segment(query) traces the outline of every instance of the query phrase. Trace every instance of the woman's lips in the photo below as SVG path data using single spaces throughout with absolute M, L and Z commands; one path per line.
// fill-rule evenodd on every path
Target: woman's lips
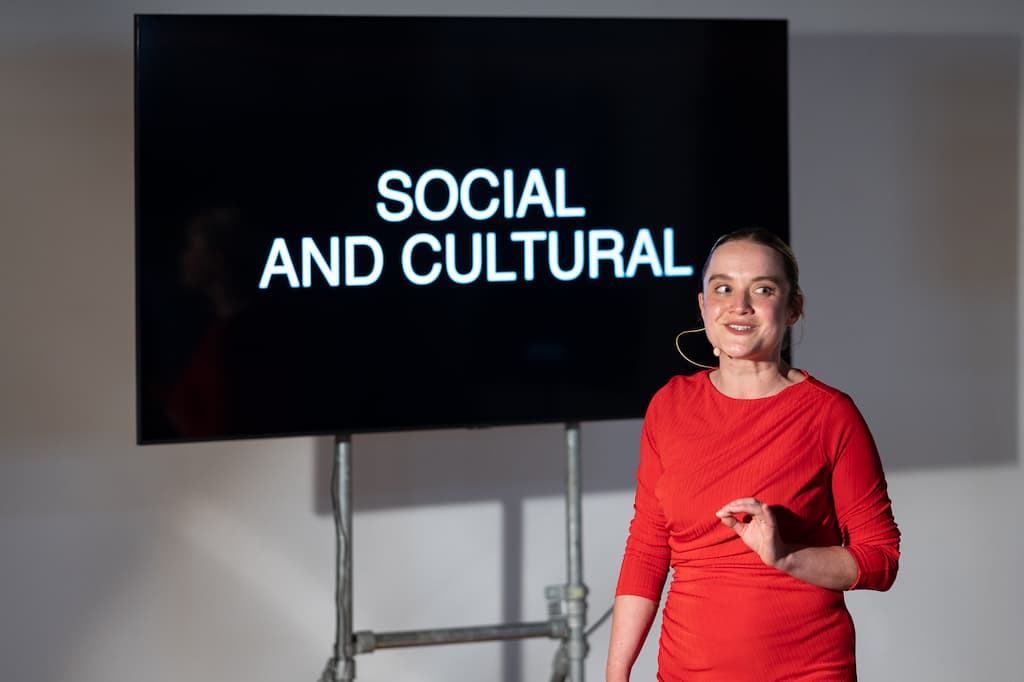
M 748 324 L 731 323 L 724 325 L 731 333 L 741 335 L 749 333 L 753 330 L 753 326 Z

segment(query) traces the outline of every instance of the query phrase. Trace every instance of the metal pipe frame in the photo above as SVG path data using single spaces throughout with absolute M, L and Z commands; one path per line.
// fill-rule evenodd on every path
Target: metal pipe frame
M 352 621 L 352 521 L 353 517 L 352 492 L 351 438 L 348 434 L 336 435 L 332 474 L 332 496 L 336 534 L 336 634 L 333 657 L 329 660 L 319 682 L 353 682 L 356 676 L 354 655 L 355 651 Z
M 352 468 L 350 435 L 336 436 L 332 477 L 332 496 L 336 529 L 336 598 L 337 616 L 334 652 L 321 677 L 319 682 L 353 682 L 355 678 L 355 655 L 381 649 L 544 637 L 564 640 L 556 660 L 567 660 L 569 682 L 584 682 L 584 661 L 588 648 L 586 640 L 586 603 L 587 589 L 582 576 L 582 488 L 579 423 L 568 423 L 566 427 L 567 462 L 566 496 L 567 582 L 563 590 L 556 586 L 564 606 L 564 615 L 552 615 L 547 621 L 470 627 L 376 633 L 369 631 L 352 632 Z M 564 673 L 556 670 L 552 679 L 564 680 Z
M 585 629 L 587 588 L 583 582 L 582 557 L 582 486 L 580 444 L 580 429 L 578 423 L 568 423 L 566 428 L 567 462 L 566 495 L 567 566 L 566 607 L 567 634 L 566 643 L 570 682 L 584 682 L 584 660 L 587 653 L 587 646 Z
M 565 636 L 564 620 L 554 618 L 547 621 L 499 625 L 377 633 L 366 631 L 355 632 L 355 653 L 360 654 L 382 649 L 476 642 L 544 637 L 558 639 Z

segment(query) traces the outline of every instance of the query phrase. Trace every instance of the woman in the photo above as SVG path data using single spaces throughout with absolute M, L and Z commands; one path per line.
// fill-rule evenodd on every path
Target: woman
M 652 398 L 643 424 L 635 508 L 617 588 L 607 666 L 607 682 L 625 682 L 655 616 L 669 566 L 674 574 L 664 609 L 658 661 L 660 681 L 855 680 L 854 631 L 841 591 L 860 588 L 887 590 L 898 571 L 899 540 L 880 460 L 867 426 L 849 397 L 784 362 L 781 352 L 790 327 L 801 317 L 803 301 L 795 258 L 786 243 L 764 230 L 743 230 L 724 236 L 714 245 L 702 272 L 703 290 L 697 297 L 707 336 L 721 362 L 717 369 L 674 378 Z

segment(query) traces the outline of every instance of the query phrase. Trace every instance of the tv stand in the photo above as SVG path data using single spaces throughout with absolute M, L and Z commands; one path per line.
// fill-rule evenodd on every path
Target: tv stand
M 356 677 L 355 655 L 372 652 L 379 649 L 543 637 L 562 640 L 554 660 L 551 682 L 584 682 L 584 659 L 587 653 L 586 626 L 587 589 L 582 576 L 582 511 L 580 433 L 579 423 L 567 423 L 566 429 L 567 470 L 565 495 L 566 517 L 567 582 L 545 588 L 549 617 L 547 621 L 425 630 L 377 633 L 370 631 L 354 632 L 352 622 L 352 478 L 351 437 L 347 434 L 336 436 L 332 472 L 332 502 L 336 531 L 336 635 L 333 655 L 328 662 L 318 682 L 353 682 Z

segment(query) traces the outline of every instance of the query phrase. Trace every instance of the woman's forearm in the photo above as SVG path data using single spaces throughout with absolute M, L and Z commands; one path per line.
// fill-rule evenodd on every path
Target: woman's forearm
M 858 568 L 855 560 L 849 551 L 839 546 L 813 547 L 808 546 L 792 548 L 774 563 L 775 567 L 803 581 L 832 590 L 846 590 L 854 584 L 858 575 Z
M 615 598 L 606 671 L 606 682 L 628 682 L 633 665 L 643 645 L 654 619 L 659 603 L 643 597 L 631 595 L 621 595 Z

